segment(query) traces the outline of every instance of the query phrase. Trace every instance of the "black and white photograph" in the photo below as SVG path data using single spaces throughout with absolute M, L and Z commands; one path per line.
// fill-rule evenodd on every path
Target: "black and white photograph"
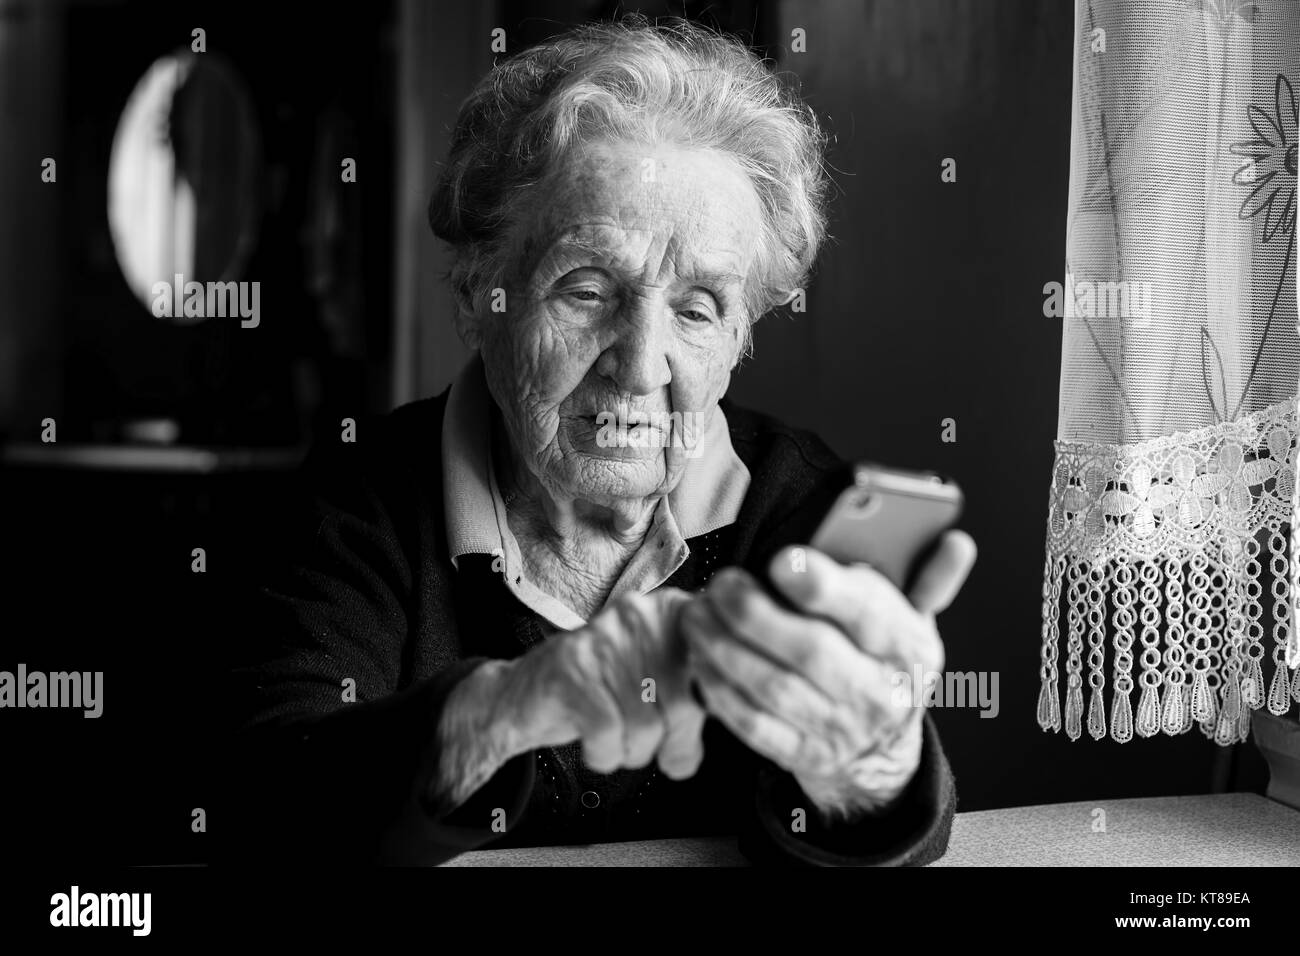
M 552 919 L 593 897 L 612 919 L 635 899 L 730 897 L 752 932 L 768 906 L 745 887 L 803 887 L 814 907 L 865 895 L 933 940 L 978 920 L 990 935 L 1065 931 L 1148 946 L 1207 934 L 1217 945 L 1257 945 L 1295 931 L 1286 873 L 1300 865 L 1300 348 L 1297 205 L 1300 3 L 1295 0 L 369 0 L 0 0 L 0 704 L 0 859 L 17 888 L 0 907 L 0 934 L 96 950 L 140 939 L 202 941 L 246 901 L 277 928 L 378 923 L 380 913 L 437 898 L 439 943 L 460 900 L 528 896 Z M 901 867 L 945 871 L 911 878 L 833 874 Z M 284 901 L 313 896 L 314 921 Z

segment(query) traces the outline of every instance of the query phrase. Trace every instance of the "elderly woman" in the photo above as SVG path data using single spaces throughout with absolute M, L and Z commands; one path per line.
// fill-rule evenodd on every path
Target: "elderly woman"
M 742 45 L 689 26 L 655 27 L 632 21 L 579 29 L 499 64 L 462 107 L 449 160 L 429 209 L 434 232 L 453 246 L 457 330 L 476 355 L 447 393 L 397 409 L 324 468 L 311 517 L 287 575 L 261 592 L 262 662 L 239 672 L 246 681 L 236 805 L 246 816 L 230 830 L 260 852 L 434 864 L 473 847 L 591 842 L 734 833 L 750 858 L 836 865 L 924 863 L 944 853 L 956 795 L 933 725 L 899 679 L 943 666 L 933 615 L 951 601 L 974 559 L 970 539 L 954 533 L 943 541 L 906 596 L 867 566 L 843 566 L 809 549 L 801 562 L 790 557 L 847 479 L 848 469 L 817 438 L 726 402 L 730 374 L 747 350 L 752 323 L 803 284 L 824 231 L 822 141 L 813 115 Z

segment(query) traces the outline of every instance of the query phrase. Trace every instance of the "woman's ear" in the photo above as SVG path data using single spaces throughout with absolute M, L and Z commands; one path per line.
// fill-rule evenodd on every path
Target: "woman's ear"
M 456 309 L 454 321 L 457 334 L 466 347 L 475 350 L 481 346 L 482 333 L 472 291 L 463 279 L 454 282 Z

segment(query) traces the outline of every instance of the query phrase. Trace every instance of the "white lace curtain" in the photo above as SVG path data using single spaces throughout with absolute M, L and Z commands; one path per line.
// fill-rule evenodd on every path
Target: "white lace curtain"
M 1118 740 L 1198 729 L 1224 746 L 1246 738 L 1254 709 L 1285 714 L 1300 697 L 1300 631 L 1297 627 L 1296 450 L 1300 346 L 1296 310 L 1297 95 L 1300 85 L 1300 0 L 1077 0 L 1072 144 L 1059 419 L 1046 554 L 1038 721 L 1044 729 Z

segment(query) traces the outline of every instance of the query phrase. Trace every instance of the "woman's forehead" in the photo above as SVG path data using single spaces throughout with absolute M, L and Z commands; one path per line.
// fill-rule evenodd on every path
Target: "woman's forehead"
M 746 174 L 738 162 L 727 154 L 713 149 L 686 148 L 668 144 L 598 143 L 574 152 L 557 164 L 555 175 L 548 177 L 549 195 L 556 203 L 563 202 L 577 209 L 594 207 L 627 209 L 632 211 L 702 207 L 713 209 L 757 210 L 757 198 Z
M 586 150 L 564 165 L 541 187 L 528 233 L 528 245 L 543 255 L 557 249 L 608 257 L 625 254 L 638 245 L 668 244 L 669 250 L 715 261 L 701 265 L 714 271 L 745 270 L 736 257 L 748 248 L 761 225 L 759 201 L 741 167 L 728 157 L 713 151 L 624 145 Z
M 641 228 L 607 221 L 574 224 L 555 235 L 539 250 L 543 259 L 558 262 L 589 262 L 639 267 L 651 260 L 662 261 L 680 272 L 684 269 L 696 278 L 716 284 L 744 282 L 748 267 L 746 249 L 740 234 L 732 235 L 729 230 L 703 230 L 697 235 L 683 239 L 669 228 Z

